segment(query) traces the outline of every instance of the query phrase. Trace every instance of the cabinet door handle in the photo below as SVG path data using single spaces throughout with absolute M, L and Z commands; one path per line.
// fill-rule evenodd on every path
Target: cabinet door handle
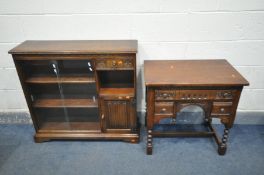
M 102 114 L 101 118 L 104 119 L 104 114 Z

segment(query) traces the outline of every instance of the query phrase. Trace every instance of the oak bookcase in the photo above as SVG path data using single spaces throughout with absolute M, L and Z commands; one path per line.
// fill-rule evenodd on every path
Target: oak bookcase
M 108 40 L 72 41 L 66 40 L 64 41 L 26 41 L 8 52 L 12 55 L 32 119 L 36 131 L 35 138 L 36 142 L 48 141 L 54 139 L 100 139 L 121 140 L 136 143 L 139 141 L 139 130 L 136 112 L 136 64 L 137 40 Z

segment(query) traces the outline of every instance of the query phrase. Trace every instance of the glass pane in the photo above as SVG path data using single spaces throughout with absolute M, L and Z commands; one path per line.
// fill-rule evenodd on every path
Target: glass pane
M 21 61 L 20 63 L 23 69 L 25 69 L 22 71 L 26 73 L 26 77 L 29 78 L 33 76 L 33 77 L 44 76 L 49 76 L 56 77 L 56 74 L 54 72 L 54 68 L 53 70 L 52 64 L 56 63 L 56 61 L 43 60 L 40 60 L 36 61 Z
M 95 78 L 94 80 L 93 62 L 86 60 L 74 60 L 66 61 L 62 60 L 46 61 L 31 61 L 21 62 L 22 67 L 26 73 L 25 76 L 25 81 L 29 90 L 32 102 L 33 110 L 39 124 L 39 129 L 44 130 L 99 130 L 99 117 L 96 87 Z
M 100 128 L 98 115 L 98 109 L 96 108 L 67 108 L 67 115 L 65 115 L 65 109 L 61 108 L 39 108 L 35 110 L 37 118 L 38 118 L 39 128 L 41 130 L 99 130 Z

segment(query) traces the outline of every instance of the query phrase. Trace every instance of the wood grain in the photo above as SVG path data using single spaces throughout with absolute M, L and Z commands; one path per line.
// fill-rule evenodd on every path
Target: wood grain
M 242 76 L 225 60 L 167 60 L 165 61 L 157 60 L 149 61 L 145 61 L 145 65 L 144 69 L 145 75 L 147 110 L 147 144 L 146 151 L 148 155 L 152 154 L 153 144 L 153 137 L 159 137 L 200 136 L 213 136 L 218 146 L 218 151 L 219 155 L 224 155 L 227 147 L 227 139 L 229 130 L 233 125 L 236 115 L 237 106 L 239 101 L 241 92 L 244 86 L 249 84 L 247 80 Z M 176 124 L 177 115 L 182 109 L 192 105 L 198 106 L 204 111 L 204 124 L 210 131 L 198 132 L 163 131 L 155 131 L 155 125 L 159 123 L 161 119 L 167 118 L 171 118 L 171 124 Z M 211 126 L 212 118 L 219 118 L 221 122 L 225 125 L 224 133 L 221 140 L 219 137 L 216 130 Z
M 134 97 L 135 93 L 134 95 L 134 88 L 101 88 L 99 94 L 99 95 L 103 97 L 106 96 L 113 96 L 111 97 L 118 96 L 125 96 Z
M 46 122 L 42 124 L 39 130 L 39 132 L 68 132 L 66 131 L 73 132 L 81 132 L 79 131 L 85 132 L 83 131 L 91 132 L 100 131 L 100 124 L 97 122 Z
M 42 76 L 40 77 L 31 77 L 25 80 L 26 83 L 37 84 L 45 84 L 62 83 L 73 83 L 77 84 L 86 83 L 95 83 L 95 78 L 93 77 L 81 76 L 75 77 L 77 76 L 58 77 L 60 78 L 48 76 Z
M 36 100 L 33 104 L 33 107 L 44 108 L 60 108 L 64 107 L 71 108 L 93 108 L 98 107 L 98 103 L 97 100 L 87 99 L 38 99 L 40 100 Z
M 149 86 L 210 86 L 234 86 L 249 85 L 248 81 L 234 68 L 225 60 L 165 60 L 149 60 L 144 62 L 145 84 Z
M 47 41 L 43 40 L 29 40 L 22 43 L 16 47 L 9 51 L 9 53 L 14 54 L 90 54 L 119 53 L 136 53 L 137 51 L 137 40 L 51 40 Z
M 139 139 L 139 126 L 137 122 L 136 109 L 136 64 L 137 40 L 94 40 L 86 41 L 54 40 L 52 41 L 26 41 L 8 52 L 11 53 L 16 66 L 34 125 L 36 131 L 35 138 L 35 142 L 39 142 L 48 141 L 54 139 L 80 139 L 121 140 L 133 143 L 138 143 Z M 87 64 L 88 60 L 95 76 L 91 77 L 91 73 L 86 72 Z M 105 117 L 109 120 L 103 120 L 103 113 L 106 106 L 110 114 Z M 110 100 L 115 101 L 112 105 L 105 106 L 103 102 Z M 99 71 L 95 68 L 102 63 L 107 64 Z M 57 64 L 55 71 L 50 69 L 53 62 Z M 56 78 L 54 72 L 60 72 L 60 77 Z M 88 98 L 92 97 L 98 97 L 98 102 Z M 104 123 L 111 127 L 104 130 L 103 125 Z M 58 88 L 63 91 L 64 97 L 60 95 Z M 63 83 L 63 86 L 57 86 L 56 83 Z M 67 121 L 60 118 L 68 116 Z M 96 91 L 89 91 L 95 87 Z M 86 121 L 92 118 L 92 122 Z M 64 107 L 68 108 L 66 113 Z M 98 109 L 99 114 L 94 111 Z M 71 112 L 70 118 L 67 114 Z M 107 72 L 102 75 L 100 72 Z

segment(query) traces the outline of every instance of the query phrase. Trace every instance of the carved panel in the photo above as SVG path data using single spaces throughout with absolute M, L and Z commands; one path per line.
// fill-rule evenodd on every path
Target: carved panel
M 156 100 L 172 100 L 176 99 L 177 95 L 177 91 L 173 90 L 156 90 L 155 92 L 155 96 Z
M 103 69 L 101 70 L 116 69 L 133 69 L 134 67 L 134 62 L 132 58 L 126 58 L 122 59 L 104 59 L 96 60 L 96 69 L 98 70 Z
M 136 115 L 135 106 L 133 102 L 133 98 L 132 100 L 103 100 L 102 106 L 103 112 L 103 126 L 104 130 L 111 129 L 131 129 L 136 128 Z
M 112 101 L 108 100 L 110 101 L 105 101 L 105 110 L 106 124 L 106 128 L 111 129 L 119 129 L 128 128 L 128 121 L 127 116 L 128 112 L 127 103 L 126 101 Z
M 236 91 L 234 90 L 220 90 L 222 91 L 217 91 L 216 94 L 215 99 L 233 99 L 236 93 Z
M 210 90 L 181 90 L 180 93 L 180 99 L 183 100 L 205 100 L 212 99 L 213 97 L 214 91 Z

